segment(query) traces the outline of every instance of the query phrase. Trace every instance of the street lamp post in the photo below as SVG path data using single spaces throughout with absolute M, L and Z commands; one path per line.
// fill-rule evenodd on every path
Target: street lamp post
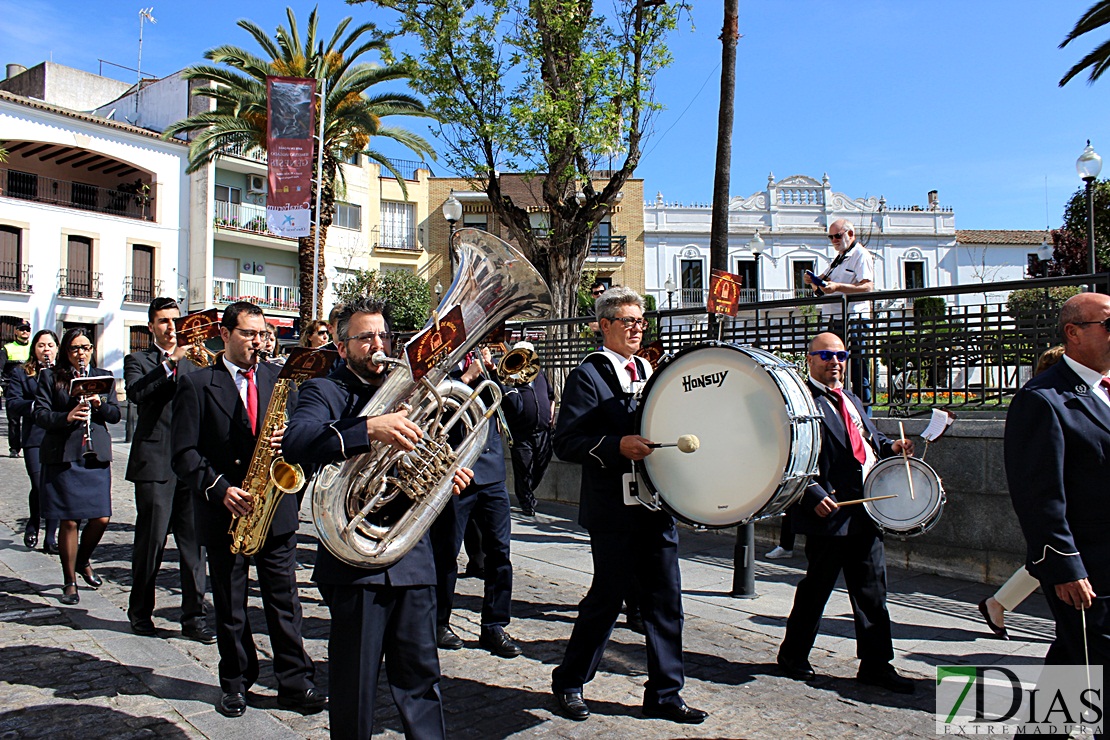
M 756 266 L 757 284 L 759 283 L 758 274 L 760 266 L 760 259 L 765 249 L 765 242 L 757 229 L 752 238 L 747 245 L 750 251 L 756 257 Z M 759 303 L 759 287 L 753 288 L 753 302 Z
M 1077 160 L 1076 165 L 1077 173 L 1085 184 L 1088 212 L 1088 272 L 1093 275 L 1096 271 L 1094 199 L 1094 185 L 1100 171 L 1102 163 L 1101 158 L 1093 149 L 1088 139 L 1087 144 L 1083 152 Z
M 462 205 L 452 194 L 443 204 L 441 210 L 443 216 L 449 224 L 449 236 L 447 254 L 451 272 L 451 277 L 453 280 L 453 256 L 452 252 L 453 242 L 453 235 L 455 228 L 455 224 L 462 218 Z
M 668 296 L 668 310 L 672 310 L 672 300 L 673 294 L 676 290 L 677 286 L 670 274 L 668 276 L 664 284 L 664 288 Z

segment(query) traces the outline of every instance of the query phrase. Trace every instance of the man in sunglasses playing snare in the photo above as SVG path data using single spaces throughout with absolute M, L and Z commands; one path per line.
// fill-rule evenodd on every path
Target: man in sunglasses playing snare
M 886 575 L 882 532 L 861 505 L 840 507 L 842 503 L 863 498 L 864 478 L 880 458 L 914 452 L 911 439 L 889 440 L 870 422 L 858 397 L 842 387 L 848 355 L 840 336 L 823 332 L 811 341 L 807 358 L 810 389 L 823 422 L 822 444 L 818 461 L 819 473 L 793 508 L 794 532 L 806 535 L 807 572 L 797 589 L 777 663 L 789 678 L 808 681 L 817 675 L 807 659 L 817 635 L 823 610 L 842 571 L 854 614 L 859 666 L 857 681 L 899 693 L 914 693 L 914 682 L 898 674 L 890 662 L 893 657 L 890 617 L 886 605 Z

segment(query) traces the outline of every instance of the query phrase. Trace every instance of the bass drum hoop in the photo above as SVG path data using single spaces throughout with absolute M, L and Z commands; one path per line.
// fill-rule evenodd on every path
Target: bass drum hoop
M 862 505 L 869 516 L 884 533 L 903 540 L 924 534 L 933 528 L 940 520 L 946 501 L 946 495 L 941 481 L 935 470 L 921 459 L 909 457 L 910 467 L 927 479 L 930 485 L 930 498 L 935 490 L 936 496 L 928 510 L 909 520 L 907 524 L 900 526 L 893 524 L 890 519 L 883 516 L 880 510 L 887 501 L 865 501 Z M 888 473 L 893 467 L 903 472 L 906 463 L 901 456 L 881 460 L 872 468 L 864 482 L 863 498 L 869 498 L 876 495 L 884 495 L 876 490 L 880 478 L 887 475 L 896 476 L 906 474 L 896 472 Z M 901 495 L 909 496 L 908 485 Z M 921 494 L 915 483 L 915 494 Z
M 821 447 L 820 415 L 805 383 L 786 362 L 769 352 L 755 347 L 728 342 L 710 340 L 686 347 L 674 354 L 665 356 L 656 370 L 641 389 L 634 417 L 634 427 L 639 434 L 643 434 L 644 410 L 652 390 L 668 365 L 691 353 L 710 348 L 724 348 L 737 352 L 753 362 L 768 375 L 779 394 L 789 427 L 788 449 L 780 483 L 754 514 L 726 523 L 710 523 L 696 520 L 676 508 L 651 477 L 643 460 L 634 463 L 638 480 L 649 492 L 654 506 L 663 509 L 679 520 L 696 527 L 706 529 L 725 529 L 776 516 L 800 499 L 810 481 L 818 472 L 818 458 Z M 798 447 L 803 437 L 807 437 L 811 447 L 805 460 L 800 459 Z M 789 369 L 790 382 L 798 386 L 796 394 L 790 394 L 782 376 Z M 805 405 L 804 409 L 791 411 L 791 401 Z

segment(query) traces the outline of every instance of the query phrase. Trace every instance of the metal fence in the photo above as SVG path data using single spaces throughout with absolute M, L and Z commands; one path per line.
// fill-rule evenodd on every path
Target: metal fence
M 1110 274 L 925 289 L 871 293 L 854 296 L 780 300 L 742 306 L 736 318 L 723 317 L 719 336 L 724 341 L 764 348 L 795 364 L 804 374 L 807 345 L 814 335 L 836 325 L 841 327 L 857 305 L 865 310 L 849 322 L 851 360 L 866 365 L 873 393 L 869 403 L 879 411 L 902 416 L 926 413 L 936 407 L 1003 412 L 1009 399 L 1031 376 L 1040 353 L 1061 341 L 1052 289 L 1094 285 L 1099 292 L 1110 292 Z M 534 344 L 544 366 L 558 379 L 578 365 L 586 354 L 600 346 L 600 340 L 585 318 L 508 324 L 515 338 L 526 337 Z M 718 337 L 716 331 L 711 335 L 703 308 L 647 311 L 650 326 L 644 344 L 659 339 L 668 353 Z M 1032 300 L 998 303 L 997 296 L 1017 290 L 1034 291 L 1025 295 Z

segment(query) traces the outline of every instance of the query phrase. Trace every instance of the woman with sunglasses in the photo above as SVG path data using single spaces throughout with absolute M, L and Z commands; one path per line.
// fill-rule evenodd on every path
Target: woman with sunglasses
M 301 346 L 308 347 L 314 349 L 321 347 L 330 341 L 330 336 L 327 322 L 322 320 L 307 321 L 302 330 L 300 341 Z
M 111 376 L 108 371 L 91 367 L 93 344 L 82 328 L 68 330 L 63 337 L 55 366 L 41 372 L 32 414 L 36 424 L 45 429 L 41 450 L 44 516 L 61 520 L 59 545 L 64 581 L 61 603 L 72 606 L 80 601 L 75 575 L 79 572 L 89 588 L 97 589 L 103 582 L 92 568 L 91 557 L 107 526 L 111 515 L 111 438 L 106 425 L 120 422 L 121 414 L 114 392 L 84 399 L 69 394 L 71 380 L 81 377 Z M 78 527 L 81 520 L 87 521 L 78 546 Z
M 51 330 L 39 330 L 30 343 L 31 355 L 27 362 L 15 367 L 4 395 L 8 405 L 8 415 L 21 418 L 21 440 L 25 464 L 31 486 L 29 496 L 29 516 L 24 535 L 24 545 L 33 550 L 37 544 L 39 531 L 41 491 L 40 481 L 41 475 L 40 448 L 46 430 L 33 423 L 31 414 L 38 386 L 41 371 L 53 365 L 58 349 L 57 335 Z M 58 553 L 57 537 L 58 519 L 47 518 L 44 538 L 43 551 L 49 554 Z

